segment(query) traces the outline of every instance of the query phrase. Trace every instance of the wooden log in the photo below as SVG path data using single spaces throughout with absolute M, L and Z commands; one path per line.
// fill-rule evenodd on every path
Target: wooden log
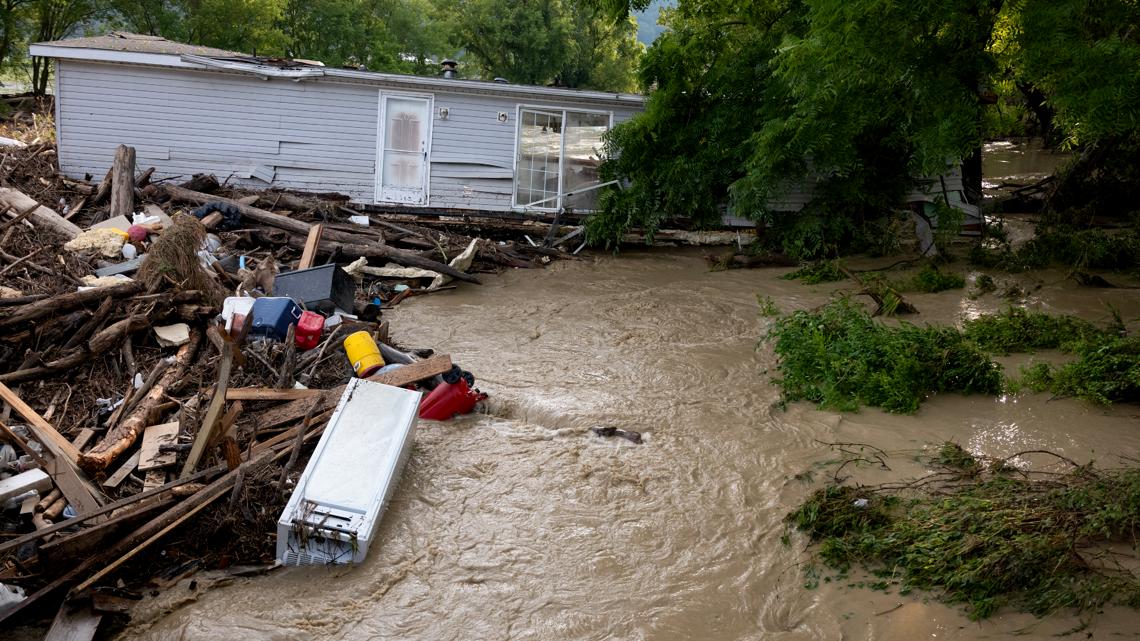
M 192 330 L 190 342 L 180 348 L 176 356 L 174 365 L 168 369 L 157 384 L 140 400 L 131 414 L 115 428 L 107 433 L 100 442 L 80 459 L 80 465 L 91 473 L 98 473 L 106 469 L 114 459 L 135 444 L 145 427 L 149 424 L 151 411 L 162 402 L 167 388 L 181 381 L 201 341 L 201 334 Z
M 112 185 L 112 180 L 114 169 L 113 165 L 108 170 L 104 178 L 99 184 L 92 201 L 92 205 L 98 205 L 110 196 Z
M 36 320 L 51 315 L 56 315 L 91 302 L 100 301 L 105 298 L 125 298 L 141 292 L 144 287 L 141 283 L 133 281 L 128 283 L 56 296 L 29 304 L 15 310 L 8 316 L 0 319 L 0 327 L 6 327 Z
M 126 145 L 119 145 L 116 152 L 112 169 L 113 170 L 110 209 L 110 217 L 124 216 L 129 219 L 134 211 L 135 161 L 136 154 L 134 148 Z
M 27 195 L 17 189 L 0 187 L 0 206 L 5 205 L 12 207 L 16 211 L 24 211 L 31 208 L 30 219 L 37 228 L 48 229 L 70 241 L 81 233 L 81 229 L 50 208 L 43 206 Z
M 39 378 L 57 373 L 68 372 L 76 366 L 93 358 L 122 343 L 123 338 L 133 332 L 147 327 L 150 323 L 145 315 L 135 315 L 117 322 L 98 332 L 88 343 L 85 349 L 80 349 L 55 360 L 36 367 L 27 368 L 0 375 L 0 383 L 10 383 Z
M 298 270 L 306 269 L 312 267 L 317 257 L 317 250 L 324 230 L 324 226 L 320 224 L 315 224 L 310 229 L 304 247 L 302 255 L 297 267 Z
M 381 258 L 405 265 L 420 267 L 443 273 L 458 279 L 479 284 L 478 278 L 442 263 L 425 258 L 412 252 L 378 244 L 364 245 L 357 244 L 360 240 L 359 236 L 349 232 L 326 230 L 322 234 L 323 239 L 318 248 L 320 252 L 332 253 L 338 246 L 343 256 Z M 168 184 L 163 189 L 172 199 L 201 205 L 210 202 L 223 202 L 236 207 L 244 217 L 261 224 L 291 232 L 289 245 L 303 251 L 307 241 L 311 224 L 244 204 L 234 200 L 197 192 Z
M 140 189 L 146 187 L 149 183 L 151 178 L 156 170 L 156 167 L 150 167 L 143 172 L 135 181 L 135 187 Z
M 35 506 L 34 512 L 39 513 L 43 512 L 54 503 L 63 497 L 62 492 L 58 489 L 54 489 L 38 501 Z

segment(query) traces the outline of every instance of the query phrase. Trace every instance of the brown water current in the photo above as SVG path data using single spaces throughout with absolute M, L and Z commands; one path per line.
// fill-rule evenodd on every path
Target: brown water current
M 769 383 L 775 357 L 756 343 L 771 321 L 758 315 L 757 294 L 771 296 L 782 312 L 817 306 L 846 283 L 812 287 L 779 279 L 784 269 L 710 273 L 698 252 L 634 251 L 487 278 L 487 283 L 407 301 L 391 314 L 393 334 L 406 344 L 445 351 L 477 375 L 480 388 L 492 394 L 485 413 L 447 423 L 421 422 L 412 457 L 367 562 L 356 568 L 294 568 L 205 590 L 182 585 L 141 604 L 123 638 L 201 640 L 531 639 L 554 640 L 621 639 L 1048 639 L 1079 624 L 1075 617 L 1005 614 L 980 623 L 921 594 L 898 596 L 831 583 L 805 589 L 803 537 L 782 545 L 783 515 L 827 477 L 825 462 L 836 456 L 820 442 L 861 442 L 892 451 L 915 450 L 952 439 L 974 452 L 998 455 L 1047 447 L 1079 460 L 1117 464 L 1140 449 L 1140 409 L 1134 406 L 1105 409 L 1033 394 L 1001 398 L 948 396 L 931 399 L 915 416 L 893 416 L 874 410 L 841 415 L 798 404 L 778 410 L 779 391 Z M 1140 293 L 1079 288 L 1060 273 L 1019 277 L 1029 306 L 1101 320 L 1108 318 L 1102 300 L 1113 300 L 1128 319 L 1140 316 Z M 914 322 L 957 322 L 967 315 L 1000 310 L 1007 303 L 993 294 L 972 301 L 960 291 L 910 297 L 923 313 Z M 1140 618 L 1135 611 L 1111 609 L 1096 617 L 1080 638 L 1126 638 L 1140 634 Z M 589 428 L 609 425 L 643 432 L 645 444 L 596 437 Z M 917 457 L 901 455 L 894 476 L 922 473 Z M 814 483 L 793 478 L 815 469 Z

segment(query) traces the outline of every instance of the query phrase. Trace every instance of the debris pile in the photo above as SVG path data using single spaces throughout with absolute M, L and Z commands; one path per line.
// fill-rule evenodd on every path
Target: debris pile
M 66 599 L 55 625 L 124 612 L 144 588 L 200 568 L 278 561 L 271 533 L 289 498 L 306 478 L 308 457 L 352 404 L 384 396 L 352 391 L 378 382 L 412 397 L 408 419 L 444 420 L 472 411 L 484 397 L 471 374 L 432 349 L 405 350 L 392 340 L 382 312 L 407 298 L 452 287 L 455 280 L 479 283 L 477 273 L 542 265 L 557 257 L 571 257 L 577 235 L 550 225 L 389 215 L 355 211 L 342 199 L 278 192 L 248 193 L 223 189 L 213 177 L 199 176 L 180 184 L 150 180 L 154 171 L 135 172 L 133 150 L 120 146 L 113 169 L 96 184 L 58 176 L 48 142 L 0 148 L 0 622 L 39 612 Z M 377 416 L 394 408 L 367 408 Z

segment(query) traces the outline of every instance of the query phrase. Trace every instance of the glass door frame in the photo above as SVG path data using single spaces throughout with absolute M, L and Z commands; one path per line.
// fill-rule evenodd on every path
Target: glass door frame
M 568 113 L 583 113 L 605 115 L 609 118 L 607 131 L 614 127 L 614 111 L 597 109 L 556 107 L 547 105 L 525 104 L 517 104 L 516 109 L 515 148 L 513 160 L 512 192 L 511 201 L 513 211 L 530 211 L 557 212 L 562 207 L 565 160 L 565 139 Z M 552 115 L 560 115 L 562 123 L 559 146 L 558 181 L 558 192 L 555 197 L 546 199 L 555 201 L 554 206 L 538 206 L 534 203 L 518 203 L 519 162 L 521 149 L 523 120 L 523 111 L 530 111 Z M 541 203 L 546 201 L 536 201 Z

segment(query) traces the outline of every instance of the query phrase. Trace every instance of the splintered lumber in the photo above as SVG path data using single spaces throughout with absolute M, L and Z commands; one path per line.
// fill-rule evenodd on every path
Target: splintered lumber
M 170 466 L 176 462 L 177 456 L 176 451 L 164 452 L 160 449 L 162 445 L 175 443 L 179 430 L 179 421 L 150 426 L 145 429 L 137 469 L 144 471 Z
M 113 166 L 110 209 L 110 217 L 123 216 L 130 217 L 134 211 L 135 165 L 135 148 L 120 144 L 116 151 Z
M 142 432 L 149 422 L 149 414 L 163 401 L 167 388 L 181 381 L 201 341 L 201 334 L 191 331 L 191 341 L 178 350 L 173 366 L 166 370 L 159 382 L 137 403 L 131 413 L 117 426 L 106 434 L 101 441 L 80 458 L 80 465 L 93 474 L 103 471 L 120 455 L 135 444 Z
M 77 450 L 82 451 L 94 436 L 96 432 L 90 428 L 82 428 L 77 436 L 72 439 L 72 443 L 76 448 Z
M 49 208 L 41 205 L 36 201 L 19 190 L 10 188 L 0 188 L 0 207 L 7 206 L 18 212 L 22 212 L 31 208 L 30 219 L 37 228 L 49 229 L 69 240 L 73 239 L 83 231 L 75 224 L 63 218 L 60 214 Z
M 134 281 L 123 284 L 99 288 L 78 292 L 74 292 L 41 300 L 21 307 L 13 311 L 11 315 L 0 319 L 0 327 L 5 327 L 35 320 L 52 315 L 58 315 L 62 312 L 96 301 L 101 301 L 106 298 L 124 298 L 140 293 L 144 287 L 141 283 Z
M 223 347 L 216 388 L 205 416 L 199 428 L 192 446 L 179 476 L 185 477 L 192 473 L 197 466 L 211 439 L 215 426 L 219 421 L 225 405 L 227 387 L 234 359 L 235 346 L 227 340 Z
M 305 269 L 312 267 L 315 261 L 319 244 L 325 227 L 319 223 L 311 227 L 308 234 L 300 261 L 297 267 L 298 270 Z
M 97 205 L 110 196 L 114 171 L 114 165 L 107 172 L 103 179 L 99 184 L 92 202 L 93 205 Z

